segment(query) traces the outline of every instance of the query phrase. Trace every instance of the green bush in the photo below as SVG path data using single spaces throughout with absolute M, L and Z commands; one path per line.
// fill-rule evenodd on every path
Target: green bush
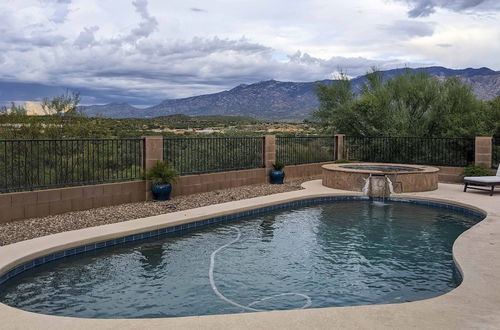
M 165 161 L 159 161 L 156 165 L 148 170 L 146 174 L 146 178 L 154 184 L 162 184 L 175 182 L 179 175 L 177 171 L 171 167 L 169 163 Z
M 489 170 L 485 168 L 480 166 L 471 165 L 463 169 L 462 175 L 466 177 L 475 176 L 491 176 L 492 174 Z
M 335 160 L 334 163 L 341 164 L 346 163 L 350 163 L 352 162 L 346 159 L 337 159 L 339 160 Z
M 273 169 L 276 171 L 281 171 L 285 166 L 285 164 L 281 162 L 277 162 L 273 164 L 272 165 Z

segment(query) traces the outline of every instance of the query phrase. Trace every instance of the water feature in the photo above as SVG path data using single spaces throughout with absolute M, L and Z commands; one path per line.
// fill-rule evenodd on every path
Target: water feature
M 322 166 L 322 184 L 327 187 L 342 190 L 357 191 L 361 191 L 368 196 L 388 196 L 394 192 L 401 193 L 430 191 L 438 188 L 438 175 L 439 169 L 434 167 L 418 165 L 413 165 L 370 163 L 352 163 L 350 164 L 327 164 Z M 373 178 L 376 176 L 386 176 L 382 179 L 378 178 Z M 365 181 L 369 176 L 369 182 Z M 385 184 L 383 181 L 387 181 L 387 186 Z
M 378 175 L 370 174 L 366 179 L 362 189 L 363 195 L 371 197 L 379 197 L 384 198 L 389 197 L 394 194 L 394 190 L 393 183 L 387 175 Z

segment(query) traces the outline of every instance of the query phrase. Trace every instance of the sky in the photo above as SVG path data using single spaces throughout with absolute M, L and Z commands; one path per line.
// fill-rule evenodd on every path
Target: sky
M 173 1 L 151 0 L 1 0 L 0 5 L 0 83 L 17 83 L 64 87 L 83 92 L 83 103 L 102 103 L 104 99 L 124 100 L 134 104 L 154 104 L 163 99 L 185 97 L 227 90 L 238 85 L 273 79 L 283 81 L 311 81 L 336 78 L 340 71 L 352 77 L 364 74 L 374 67 L 382 70 L 400 67 L 418 67 L 438 65 L 450 68 L 485 67 L 500 71 L 500 0 L 494 0 L 256 0 L 193 0 Z

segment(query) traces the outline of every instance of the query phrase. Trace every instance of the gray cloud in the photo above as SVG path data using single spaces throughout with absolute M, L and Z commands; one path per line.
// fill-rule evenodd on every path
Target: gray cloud
M 207 12 L 206 10 L 199 8 L 192 7 L 191 9 L 190 7 L 190 11 L 195 12 Z
M 7 55 L 12 60 L 0 65 L 1 71 L 0 79 L 16 77 L 21 81 L 30 81 L 86 90 L 100 90 L 107 94 L 126 95 L 131 98 L 147 100 L 154 103 L 166 98 L 186 97 L 203 93 L 210 93 L 231 88 L 242 83 L 250 83 L 271 79 L 287 81 L 311 81 L 335 77 L 340 70 L 352 76 L 364 74 L 373 66 L 383 69 L 403 66 L 404 63 L 396 61 L 380 61 L 361 58 L 334 57 L 324 60 L 299 52 L 289 56 L 288 61 L 279 61 L 273 58 L 274 49 L 243 39 L 236 40 L 216 38 L 194 38 L 189 41 L 172 41 L 149 39 L 143 39 L 132 45 L 123 45 L 95 39 L 94 34 L 98 27 L 90 27 L 81 32 L 74 42 L 75 47 L 66 47 L 62 45 L 52 50 L 57 56 L 46 56 L 38 62 L 32 62 L 34 53 L 10 51 Z M 18 71 L 29 64 L 38 73 L 34 76 Z
M 30 50 L 34 47 L 53 47 L 59 45 L 67 39 L 65 37 L 54 33 L 50 31 L 42 31 L 27 33 L 19 33 L 18 31 L 14 31 L 0 28 L 0 44 L 5 51 L 5 47 L 21 50 Z
M 82 31 L 80 33 L 76 39 L 73 44 L 77 47 L 81 49 L 88 47 L 89 47 L 96 44 L 96 41 L 94 33 L 98 31 L 100 27 L 96 26 L 91 26 L 93 27 L 87 27 Z
M 52 8 L 52 14 L 49 18 L 49 20 L 57 24 L 60 24 L 65 22 L 69 13 L 70 13 L 70 8 L 69 8 L 72 2 L 72 0 L 40 0 L 40 3 L 45 6 L 48 7 Z
M 333 56 L 329 58 L 318 58 L 306 52 L 287 51 L 268 46 L 266 41 L 256 42 L 251 39 L 234 37 L 234 34 L 206 33 L 207 37 L 177 36 L 174 31 L 163 30 L 159 34 L 160 25 L 155 15 L 149 12 L 147 0 L 134 0 L 132 4 L 138 19 L 134 22 L 126 21 L 126 28 L 114 26 L 109 22 L 88 20 L 88 15 L 78 21 L 83 25 L 70 26 L 73 22 L 62 23 L 72 29 L 68 31 L 50 21 L 46 13 L 51 13 L 52 7 L 43 9 L 31 26 L 17 20 L 15 11 L 0 10 L 0 20 L 5 23 L 0 29 L 0 46 L 2 50 L 0 61 L 0 81 L 30 82 L 71 88 L 82 91 L 83 96 L 87 90 L 97 91 L 102 95 L 121 97 L 125 100 L 143 101 L 152 104 L 167 98 L 185 97 L 228 89 L 240 84 L 272 79 L 287 81 L 310 81 L 334 78 L 341 71 L 353 77 L 364 74 L 372 67 L 387 69 L 405 66 L 418 66 L 420 63 L 409 63 L 398 60 L 374 60 L 363 57 Z M 432 35 L 434 24 L 399 21 L 383 27 L 393 35 L 397 31 L 406 37 Z M 290 49 L 301 49 L 294 46 Z
M 393 22 L 389 25 L 384 25 L 380 27 L 383 29 L 389 31 L 393 34 L 406 37 L 408 38 L 429 36 L 433 35 L 435 23 L 414 21 L 412 20 L 398 20 Z
M 494 11 L 500 10 L 500 4 L 498 0 L 396 0 L 394 1 L 405 2 L 412 7 L 408 12 L 408 16 L 413 18 L 418 17 L 423 17 L 428 16 L 435 12 L 436 8 L 441 8 L 453 11 L 460 12 L 473 10 L 481 12 Z
M 132 3 L 135 8 L 136 12 L 139 13 L 142 19 L 138 26 L 132 30 L 130 34 L 125 38 L 126 41 L 132 43 L 142 38 L 146 38 L 150 35 L 156 30 L 158 26 L 158 22 L 155 17 L 150 15 L 147 8 L 148 4 L 147 0 L 136 0 L 132 2 Z

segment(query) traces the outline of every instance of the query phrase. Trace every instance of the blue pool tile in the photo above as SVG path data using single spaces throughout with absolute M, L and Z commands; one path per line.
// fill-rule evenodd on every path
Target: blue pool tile
M 86 245 L 85 247 L 85 251 L 92 251 L 96 249 L 96 244 L 94 243 L 92 244 Z
M 121 244 L 125 242 L 125 238 L 123 237 L 118 238 L 116 240 L 116 244 Z
M 51 254 L 44 257 L 44 263 L 46 263 L 54 260 L 55 258 L 54 254 Z
M 130 235 L 125 237 L 125 242 L 132 242 L 134 240 L 133 236 L 135 235 Z
M 42 257 L 40 258 L 38 258 L 34 260 L 35 266 L 36 266 L 40 265 L 44 263 L 44 258 Z
M 27 270 L 35 267 L 35 264 L 33 259 L 32 261 L 30 261 L 24 264 L 25 265 L 25 269 Z
M 64 251 L 59 251 L 55 253 L 54 252 L 55 259 L 59 259 L 64 258 Z
M 15 268 L 14 267 L 13 276 L 15 276 L 24 271 L 24 267 L 23 266 L 19 266 Z
M 104 248 L 106 246 L 106 242 L 100 242 L 96 243 L 96 249 Z
M 117 245 L 116 244 L 116 240 L 112 239 L 114 240 L 109 240 L 104 242 L 106 247 L 111 246 Z
M 162 235 L 167 233 L 167 228 L 161 228 L 163 229 L 159 229 L 159 235 Z

